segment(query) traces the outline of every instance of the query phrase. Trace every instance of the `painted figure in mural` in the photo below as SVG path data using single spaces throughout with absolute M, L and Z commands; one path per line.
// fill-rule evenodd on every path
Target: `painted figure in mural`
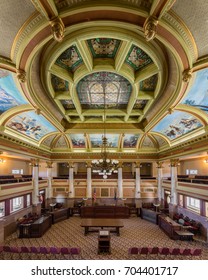
M 180 124 L 184 125 L 186 128 L 191 129 L 193 129 L 191 128 L 195 125 L 193 124 L 197 124 L 198 120 L 196 119 L 190 119 L 192 120 L 186 119 L 182 119 L 180 122 Z
M 20 103 L 12 96 L 7 92 L 0 86 L 0 114 L 9 109 L 16 106 L 20 105 Z

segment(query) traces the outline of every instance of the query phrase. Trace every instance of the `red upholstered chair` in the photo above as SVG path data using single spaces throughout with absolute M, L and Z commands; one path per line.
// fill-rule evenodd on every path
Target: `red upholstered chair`
M 60 255 L 61 255 L 65 258 L 69 257 L 70 253 L 70 248 L 66 247 L 61 247 L 60 250 Z
M 13 246 L 11 248 L 12 259 L 16 259 L 14 258 L 19 259 L 20 259 L 20 255 L 21 249 L 19 247 Z
M 190 256 L 191 254 L 191 249 L 187 248 L 183 249 L 180 250 L 180 255 L 183 256 Z
M 4 259 L 11 259 L 12 257 L 12 251 L 10 246 L 5 245 L 4 247 L 3 245 L 3 251 L 5 254 L 4 255 Z
M 73 247 L 70 248 L 70 253 L 73 258 L 75 258 L 75 257 L 80 259 L 81 257 L 80 252 L 81 254 L 81 248 Z
M 157 247 L 151 247 L 153 248 L 149 248 L 149 255 L 150 257 L 156 255 L 158 255 L 159 251 L 159 248 Z
M 39 249 L 39 252 L 41 256 L 41 260 L 44 256 L 44 259 L 47 259 L 47 255 L 50 253 L 50 249 L 46 247 L 42 247 L 42 245 Z
M 144 256 L 145 257 L 146 256 L 147 257 L 149 253 L 149 251 L 148 247 L 141 247 L 139 251 L 140 256 Z
M 25 259 L 30 259 L 31 256 L 30 255 L 31 252 L 30 247 L 22 246 L 20 248 L 20 258 L 24 260 Z
M 162 247 L 164 248 L 159 248 L 159 254 L 163 256 L 165 259 L 170 253 L 170 249 L 167 247 Z
M 180 254 L 180 248 L 172 248 L 174 249 L 170 249 L 170 254 L 172 257 L 173 260 L 174 258 L 174 256 L 179 256 Z
M 55 247 L 51 247 L 49 248 L 50 252 L 51 259 L 59 259 L 60 249 L 60 248 Z
M 31 248 L 30 246 L 31 255 L 31 259 L 35 259 L 33 260 L 39 259 L 40 248 L 38 247 L 32 246 Z
M 133 253 L 133 255 L 137 255 L 139 252 L 139 248 L 135 247 L 131 247 L 130 249 L 129 247 L 128 253 L 132 255 Z
M 202 252 L 202 249 L 200 248 L 194 248 L 196 249 L 191 249 L 191 255 L 195 257 L 197 256 L 201 256 Z

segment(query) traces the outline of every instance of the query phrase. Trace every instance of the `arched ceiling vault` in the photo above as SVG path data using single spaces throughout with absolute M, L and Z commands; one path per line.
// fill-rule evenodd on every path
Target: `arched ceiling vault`
M 202 53 L 200 36 L 192 35 L 197 33 L 193 28 L 194 23 L 188 21 L 187 14 L 191 10 L 188 6 L 186 13 L 178 12 L 180 5 L 184 8 L 184 1 L 190 6 L 187 0 L 179 1 L 168 0 L 128 1 L 99 1 L 99 5 L 95 6 L 93 1 L 50 0 L 24 1 L 16 6 L 25 21 L 18 20 L 16 26 L 10 25 L 8 31 L 11 38 L 5 38 L 5 28 L 0 26 L 0 31 L 7 45 L 0 47 L 0 135 L 1 139 L 0 148 L 11 149 L 3 146 L 6 141 L 28 147 L 28 153 L 32 153 L 30 149 L 39 149 L 37 156 L 60 160 L 68 157 L 78 159 L 99 157 L 102 135 L 105 127 L 107 135 L 110 152 L 120 158 L 135 160 L 139 158 L 152 160 L 165 157 L 167 152 L 178 147 L 181 154 L 181 145 L 187 146 L 193 138 L 203 142 L 207 136 L 208 114 L 207 80 L 208 74 L 207 66 L 208 56 L 203 53 L 203 57 L 197 57 Z M 13 6 L 15 0 L 10 0 L 10 9 L 2 8 L 1 13 L 4 19 L 6 10 L 9 16 L 14 17 Z M 206 145 L 200 148 L 196 142 L 196 150 L 208 149 Z M 190 153 L 194 152 L 193 144 Z M 204 3 L 204 9 L 208 8 Z

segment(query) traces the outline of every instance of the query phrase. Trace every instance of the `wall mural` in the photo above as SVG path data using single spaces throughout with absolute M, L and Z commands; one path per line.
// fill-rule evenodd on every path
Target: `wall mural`
M 80 64 L 84 63 L 83 62 L 82 58 L 76 46 L 74 45 L 73 45 L 70 47 L 61 54 L 57 59 L 55 63 L 57 65 L 69 71 L 74 72 Z
M 51 132 L 57 131 L 55 127 L 48 122 L 43 116 L 39 115 L 38 115 L 34 112 L 27 112 L 17 115 L 7 122 L 6 126 L 15 130 L 22 134 L 30 137 L 36 140 L 40 140 L 42 137 Z
M 143 91 L 154 91 L 156 87 L 158 79 L 158 75 L 157 74 L 150 77 L 149 78 L 144 80 L 140 82 L 140 90 Z
M 94 134 L 90 135 L 91 144 L 92 148 L 100 148 L 102 145 L 102 138 L 103 134 Z M 108 140 L 108 146 L 109 148 L 113 148 L 118 147 L 118 143 L 119 135 L 117 134 L 113 135 L 115 134 L 106 134 L 106 136 Z
M 55 145 L 55 148 L 68 148 L 68 146 L 64 137 L 65 136 L 61 136 L 58 140 Z
M 144 67 L 152 63 L 152 59 L 141 49 L 138 47 L 134 45 L 133 44 L 126 58 L 126 63 L 128 64 L 136 71 L 143 68 Z
M 154 146 L 154 144 L 151 139 L 147 136 L 146 136 L 142 144 L 142 148 L 143 146 L 144 148 L 147 147 L 151 148 L 149 147 L 153 148 Z
M 60 78 L 52 74 L 51 75 L 51 81 L 53 88 L 55 92 L 58 91 L 69 91 L 69 83 L 63 79 Z
M 42 144 L 47 146 L 50 147 L 53 140 L 55 136 L 53 135 L 51 135 L 46 138 L 44 139 L 46 140 L 43 140 Z
M 89 47 L 94 58 L 114 58 L 118 49 L 119 45 L 120 45 L 120 41 L 115 39 L 107 38 L 93 38 L 95 39 L 87 40 L 87 42 Z
M 137 141 L 140 136 L 139 134 L 128 134 L 124 136 L 123 148 L 135 148 L 137 144 Z
M 67 136 L 70 137 L 70 138 L 72 142 L 73 148 L 85 148 L 85 138 L 84 134 L 71 134 Z
M 152 130 L 152 131 L 164 134 L 166 136 L 171 140 L 175 139 L 188 133 L 200 127 L 202 127 L 202 125 L 196 117 L 190 114 L 185 112 L 176 111 L 169 115 L 168 115 L 157 124 Z
M 136 100 L 135 104 L 134 105 L 133 109 L 138 109 L 143 110 L 146 105 L 148 101 L 149 100 Z
M 183 99 L 181 103 L 184 104 L 200 109 L 208 113 L 208 69 L 204 69 L 204 70 L 199 71 L 196 73 L 196 77 L 194 82 L 190 90 L 186 96 Z
M 0 70 L 0 115 L 4 112 L 16 106 L 24 104 L 28 104 L 28 103 L 24 97 L 21 94 L 17 88 L 13 79 L 13 78 L 12 74 L 8 71 L 1 69 Z

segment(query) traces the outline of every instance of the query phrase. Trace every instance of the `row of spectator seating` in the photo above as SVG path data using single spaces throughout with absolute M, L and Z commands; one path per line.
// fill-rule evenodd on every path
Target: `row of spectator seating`
M 201 256 L 202 252 L 202 249 L 200 248 L 196 248 L 192 249 L 188 248 L 177 248 L 161 247 L 163 248 L 155 247 L 132 247 L 128 249 L 128 254 L 130 255 L 134 255 L 142 257 L 142 256 L 146 257 L 157 256 L 162 256 L 166 258 L 169 257 L 170 259 L 175 257 L 173 256 L 182 256 L 180 257 L 189 256 Z
M 202 227 L 201 223 L 189 218 L 188 216 L 184 216 L 181 212 L 180 214 L 176 213 L 175 213 L 173 217 L 173 220 L 185 227 L 186 227 L 187 230 L 195 234 L 200 234 L 201 230 L 201 225 Z
M 1 175 L 0 178 L 0 184 L 7 184 L 16 183 L 23 182 L 32 181 L 32 175 L 23 175 L 17 174 L 19 175 Z M 39 177 L 39 180 L 42 180 L 42 177 Z
M 14 246 L 2 245 L 4 246 L 0 246 L 0 256 L 2 256 L 2 259 L 8 260 L 11 259 L 33 259 L 31 260 L 40 259 L 81 259 L 81 248 L 75 247 L 44 247 L 46 246 L 38 247 L 33 246 L 29 247 L 25 246 L 16 247 L 18 246 Z

